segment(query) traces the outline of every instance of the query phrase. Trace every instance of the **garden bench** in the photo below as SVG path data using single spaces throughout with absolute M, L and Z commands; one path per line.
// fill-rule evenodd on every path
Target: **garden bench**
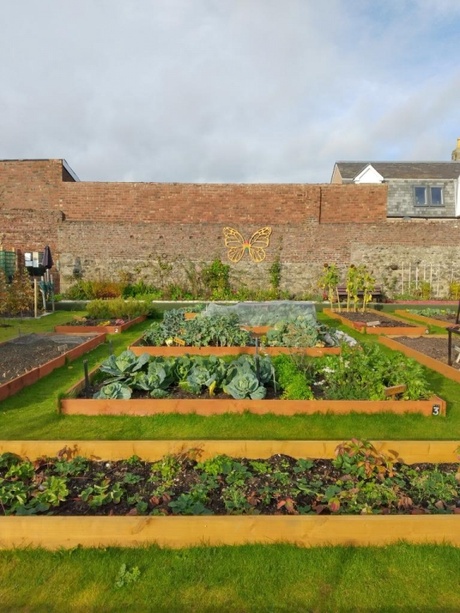
M 372 300 L 375 302 L 383 302 L 383 290 L 381 286 L 376 286 L 372 292 Z M 337 286 L 336 296 L 338 295 L 339 300 L 342 301 L 347 299 L 347 291 L 346 286 Z M 358 297 L 361 298 L 363 297 L 364 293 L 361 289 L 357 293 Z M 327 292 L 323 292 L 323 299 L 328 301 L 328 296 Z

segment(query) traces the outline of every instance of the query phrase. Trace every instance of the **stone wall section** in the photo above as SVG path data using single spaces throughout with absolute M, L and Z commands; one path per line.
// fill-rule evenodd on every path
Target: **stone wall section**
M 445 217 L 455 217 L 455 182 L 451 180 L 447 181 L 438 180 L 434 181 L 420 180 L 415 183 L 414 180 L 398 180 L 392 179 L 388 186 L 388 215 L 402 217 L 428 217 L 432 218 Z M 414 206 L 414 189 L 415 185 L 422 187 L 443 187 L 443 194 L 444 206 Z

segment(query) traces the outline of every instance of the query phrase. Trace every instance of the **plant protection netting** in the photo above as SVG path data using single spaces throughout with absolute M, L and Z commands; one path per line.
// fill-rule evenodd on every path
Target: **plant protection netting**
M 230 305 L 226 305 L 210 303 L 202 313 L 203 316 L 229 315 L 234 314 L 238 317 L 238 321 L 241 325 L 256 326 L 269 326 L 281 322 L 294 322 L 300 318 L 304 321 L 311 321 L 311 323 L 316 323 L 316 311 L 314 302 L 310 301 L 298 301 L 294 302 L 290 301 L 281 300 L 279 301 L 268 301 L 262 302 L 248 301 Z

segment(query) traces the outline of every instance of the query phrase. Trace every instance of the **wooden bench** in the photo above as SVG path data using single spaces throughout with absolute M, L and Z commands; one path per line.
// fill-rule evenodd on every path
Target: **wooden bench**
M 383 302 L 383 291 L 381 286 L 376 286 L 372 292 L 372 302 Z M 338 295 L 340 301 L 347 300 L 347 291 L 346 286 L 338 286 L 337 289 L 336 296 Z M 328 300 L 328 296 L 327 292 L 323 292 L 323 299 L 327 301 Z M 362 299 L 364 292 L 362 291 L 358 291 L 357 296 Z

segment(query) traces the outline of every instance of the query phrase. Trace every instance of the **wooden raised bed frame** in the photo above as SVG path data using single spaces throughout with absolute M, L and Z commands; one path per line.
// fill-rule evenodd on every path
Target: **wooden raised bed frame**
M 304 547 L 332 545 L 380 546 L 404 540 L 413 543 L 448 543 L 460 547 L 460 515 L 368 515 L 281 516 L 210 516 L 188 517 L 128 516 L 120 517 L 78 516 L 16 516 L 0 517 L 0 548 L 41 547 L 52 550 L 63 548 L 120 546 L 135 547 L 154 543 L 160 546 L 177 548 L 201 545 L 230 545 L 254 543 L 272 544 L 278 542 L 289 543 Z M 73 449 L 80 455 L 108 460 L 122 459 L 137 455 L 143 459 L 153 461 L 169 453 L 180 453 L 190 449 L 201 449 L 203 458 L 223 453 L 236 457 L 265 458 L 278 453 L 298 458 L 334 458 L 334 450 L 342 441 L 191 441 L 0 441 L 0 453 L 10 452 L 33 459 L 43 455 L 53 456 L 65 446 Z M 404 462 L 457 462 L 459 441 L 377 441 L 373 443 L 378 451 L 396 451 Z
M 394 310 L 395 314 L 406 317 L 406 318 L 421 322 L 427 325 L 435 326 L 443 328 L 447 328 L 455 325 L 455 320 L 451 321 L 451 322 L 439 320 L 435 318 L 423 316 L 415 313 L 410 313 L 405 310 Z
M 392 398 L 377 401 L 363 400 L 287 400 L 280 399 L 258 400 L 214 399 L 210 398 L 204 399 L 96 399 L 75 398 L 86 386 L 83 378 L 66 393 L 68 397 L 60 399 L 59 409 L 62 414 L 94 416 L 106 415 L 147 416 L 170 413 L 187 414 L 196 414 L 206 416 L 230 413 L 242 413 L 246 411 L 256 414 L 271 414 L 286 415 L 324 413 L 347 414 L 352 412 L 372 414 L 387 412 L 399 414 L 410 413 L 417 413 L 427 416 L 446 416 L 446 402 L 438 396 L 434 396 L 427 400 L 396 400 Z M 92 377 L 98 370 L 91 372 Z
M 81 332 L 85 333 L 92 332 L 97 332 L 101 333 L 114 334 L 123 332 L 132 326 L 142 322 L 146 319 L 146 315 L 141 315 L 123 324 L 117 325 L 100 326 L 68 325 L 64 325 L 56 326 L 54 329 L 56 333 L 71 333 L 76 334 Z
M 410 326 L 409 322 L 401 318 L 395 317 L 385 312 L 378 311 L 373 309 L 366 309 L 367 313 L 375 314 L 377 321 L 379 316 L 384 316 L 384 317 L 395 321 L 395 326 L 370 326 L 363 322 L 353 321 L 347 318 L 347 313 L 334 311 L 328 308 L 324 308 L 323 313 L 330 317 L 338 320 L 349 327 L 353 328 L 362 333 L 378 335 L 421 336 L 427 332 L 426 326 L 418 326 L 414 325 Z M 407 325 L 403 326 L 398 326 L 398 321 Z
M 48 375 L 55 369 L 65 365 L 66 361 L 72 361 L 96 347 L 105 341 L 106 334 L 104 333 L 93 337 L 90 339 L 57 357 L 38 367 L 29 371 L 18 377 L 0 386 L 0 401 L 16 393 L 25 387 L 31 385 L 40 379 Z
M 146 346 L 136 345 L 141 341 L 142 335 L 128 349 L 138 356 L 146 353 L 153 356 L 181 356 L 186 354 L 193 355 L 214 355 L 218 356 L 247 354 L 254 355 L 257 351 L 264 354 L 271 355 L 301 353 L 313 357 L 319 357 L 325 355 L 338 355 L 341 351 L 341 347 L 310 347 L 306 348 L 298 347 L 274 347 L 236 346 L 226 347 L 204 346 L 200 347 L 190 346 Z
M 444 376 L 457 382 L 460 382 L 460 371 L 453 367 L 446 364 L 410 347 L 398 342 L 397 338 L 378 337 L 379 342 L 392 349 L 403 353 L 407 356 L 417 361 L 427 367 L 438 372 Z M 446 335 L 430 335 L 433 337 L 443 338 L 447 339 Z

